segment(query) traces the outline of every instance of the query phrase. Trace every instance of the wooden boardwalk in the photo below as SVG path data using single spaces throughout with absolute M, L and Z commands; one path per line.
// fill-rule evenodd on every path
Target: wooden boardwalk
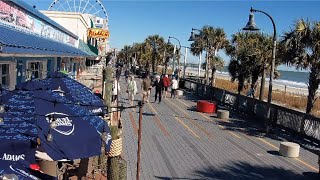
M 232 118 L 226 122 L 216 118 L 215 114 L 205 114 L 194 111 L 196 103 L 194 95 L 188 94 L 177 99 L 163 98 L 161 103 L 153 103 L 154 99 L 153 94 L 150 98 L 151 102 L 143 106 L 141 165 L 141 179 L 253 179 L 315 179 L 319 178 L 316 173 L 318 170 L 318 156 L 310 151 L 306 148 L 300 148 L 300 158 L 286 158 L 278 155 L 277 153 L 280 142 L 284 140 L 286 134 L 276 135 L 274 134 L 267 137 L 258 131 L 259 127 L 253 120 L 237 117 L 237 114 L 231 113 Z M 138 108 L 134 109 L 126 109 L 122 114 L 124 141 L 124 156 L 127 161 L 127 175 L 128 179 L 136 179 L 137 134 L 138 130 Z M 122 94 L 120 101 L 124 103 L 124 106 L 128 106 L 127 98 L 127 94 Z M 122 92 L 125 92 L 124 80 L 122 80 Z M 140 100 L 142 95 L 137 94 L 135 99 Z M 136 79 L 139 88 L 142 80 Z

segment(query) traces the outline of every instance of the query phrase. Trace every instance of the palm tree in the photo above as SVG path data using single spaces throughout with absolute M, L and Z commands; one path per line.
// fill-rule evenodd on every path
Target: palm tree
M 151 59 L 152 71 L 155 72 L 155 68 L 156 64 L 159 64 L 163 58 L 161 58 L 161 55 L 164 53 L 160 53 L 164 51 L 164 47 L 166 43 L 165 44 L 164 38 L 158 35 L 151 35 L 146 38 L 144 42 L 145 42 L 145 49 L 147 54 L 151 55 Z
M 289 65 L 294 65 L 298 69 L 306 69 L 310 71 L 309 75 L 308 92 L 308 97 L 306 111 L 307 114 L 310 114 L 313 108 L 314 104 L 316 100 L 316 92 L 319 87 L 320 81 L 320 22 L 311 22 L 307 20 L 301 19 L 295 23 L 293 28 L 290 31 L 286 32 L 281 40 L 280 45 L 283 51 L 278 54 L 283 58 L 283 62 Z
M 262 100 L 263 98 L 265 82 L 266 72 L 269 67 L 271 59 L 272 51 L 272 37 L 264 34 L 259 33 L 239 32 L 232 36 L 231 45 L 227 49 L 226 53 L 232 57 L 236 57 L 240 55 L 246 56 L 246 61 L 249 61 L 246 64 L 248 69 L 250 73 L 250 79 L 247 81 L 251 82 L 251 89 L 255 89 L 258 79 L 261 75 L 261 81 L 260 94 L 259 99 Z M 279 65 L 279 61 L 277 58 L 276 64 Z
M 144 44 L 142 43 L 134 43 L 132 47 L 132 54 L 135 54 L 136 58 L 137 65 L 140 67 L 141 63 L 142 49 L 144 48 Z
M 125 64 L 129 64 L 130 60 L 131 60 L 132 50 L 131 46 L 126 45 L 123 47 L 124 48 L 120 50 L 118 54 L 118 60 L 119 60 Z
M 193 55 L 200 55 L 205 49 L 208 52 L 207 57 L 208 57 L 212 56 L 210 55 L 213 51 L 213 56 L 216 56 L 219 50 L 224 48 L 228 46 L 229 42 L 225 33 L 223 29 L 221 28 L 215 28 L 211 26 L 204 26 L 201 30 L 199 37 L 203 37 L 204 38 L 199 38 L 194 41 L 191 45 L 191 51 Z M 206 71 L 205 74 L 207 80 L 208 74 L 208 67 L 206 67 Z M 213 84 L 211 85 L 214 85 L 214 81 Z
M 215 83 L 215 74 L 218 69 L 222 69 L 224 66 L 224 60 L 219 56 L 212 56 L 212 54 L 209 58 L 208 70 L 209 69 L 211 69 L 211 78 L 212 78 L 211 82 L 211 86 L 214 87 Z M 202 64 L 202 68 L 205 69 L 206 67 L 206 62 L 205 62 Z
M 238 87 L 237 89 L 238 95 L 236 108 L 237 107 L 239 106 L 239 99 L 240 94 L 244 87 L 246 80 L 247 82 L 250 78 L 251 73 L 249 69 L 248 68 L 249 64 L 251 64 L 251 60 L 250 59 L 247 55 L 245 51 L 243 51 L 237 55 L 232 57 L 228 67 L 228 70 L 231 77 L 231 81 L 233 82 L 237 80 L 238 82 Z

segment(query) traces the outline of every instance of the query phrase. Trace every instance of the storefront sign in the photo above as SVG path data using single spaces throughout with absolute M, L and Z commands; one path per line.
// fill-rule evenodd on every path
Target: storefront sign
M 105 29 L 95 28 L 90 28 L 90 30 L 89 28 L 87 32 L 88 36 L 88 37 L 93 38 L 102 38 L 106 39 L 109 38 L 109 31 Z
M 2 1 L 0 0 L 0 23 L 6 25 L 12 26 L 12 27 L 23 31 L 35 33 L 35 34 L 48 38 L 61 42 L 75 46 L 77 41 L 76 39 L 59 30 L 48 24 L 30 15 L 24 10 L 23 9 L 16 6 L 12 3 L 7 1 Z
M 98 41 L 98 55 L 101 56 L 105 56 L 106 54 L 106 44 L 107 46 L 106 41 L 105 39 L 102 39 Z

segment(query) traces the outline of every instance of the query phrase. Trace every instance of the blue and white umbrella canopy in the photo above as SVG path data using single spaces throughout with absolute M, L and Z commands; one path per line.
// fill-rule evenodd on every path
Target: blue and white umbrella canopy
M 87 87 L 80 83 L 75 80 L 68 77 L 64 74 L 60 72 L 54 72 L 50 74 L 49 74 L 48 78 L 45 79 L 40 81 L 42 83 L 48 88 L 55 91 L 65 95 L 66 98 L 75 103 L 79 103 L 91 112 L 97 115 L 103 115 L 105 111 L 104 106 L 103 100 L 98 97 L 92 93 L 92 91 Z
M 0 160 L 15 161 L 22 162 L 26 164 L 35 162 L 35 157 L 36 141 L 38 133 L 36 124 L 36 120 L 32 114 L 34 111 L 34 107 L 30 92 L 21 92 L 17 93 L 7 92 L 2 94 L 3 100 L 5 101 L 6 105 L 7 112 L 1 114 L 1 118 L 3 118 L 3 123 L 0 124 Z
M 0 160 L 0 179 L 4 178 L 4 177 L 13 179 L 13 175 L 14 176 L 20 180 L 56 180 L 57 178 L 44 174 L 40 173 L 42 172 L 32 170 L 27 166 L 19 162 L 9 161 Z
M 72 104 L 63 97 L 58 94 L 51 91 L 34 91 L 35 108 L 35 112 L 37 119 L 37 124 L 42 133 L 38 133 L 46 153 L 54 160 L 63 159 L 69 159 L 69 160 L 94 156 L 101 154 L 102 139 L 99 133 L 105 131 L 108 135 L 109 129 L 104 121 L 94 116 L 90 113 L 87 115 L 84 114 L 86 110 L 77 105 Z M 52 134 L 52 141 L 48 140 L 48 134 Z
M 42 90 L 43 86 L 36 81 L 25 83 L 29 86 L 19 86 L 20 90 L 13 91 L 6 94 L 4 100 L 7 110 L 4 114 L 4 125 L 8 128 L 17 133 L 15 138 L 10 139 L 14 141 L 18 138 L 35 142 L 36 137 L 39 137 L 41 141 L 41 146 L 50 157 L 54 160 L 69 159 L 69 160 L 94 156 L 101 154 L 101 144 L 106 143 L 106 150 L 109 151 L 111 142 L 109 127 L 105 121 L 91 113 L 80 105 L 75 104 L 67 99 L 59 93 L 48 90 Z M 3 137 L 8 137 L 8 131 L 5 131 Z M 101 134 L 105 135 L 105 137 L 101 139 Z M 18 126 L 23 124 L 23 127 Z

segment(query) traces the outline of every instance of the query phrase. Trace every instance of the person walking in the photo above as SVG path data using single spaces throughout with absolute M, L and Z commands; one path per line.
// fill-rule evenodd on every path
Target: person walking
M 163 95 L 165 99 L 167 96 L 168 88 L 170 85 L 170 79 L 169 79 L 167 74 L 165 74 L 165 75 L 162 80 L 163 80 L 164 91 Z
M 172 82 L 171 94 L 171 98 L 175 98 L 176 93 L 175 95 L 175 93 L 178 88 L 178 82 L 176 77 L 173 77 Z
M 120 85 L 118 80 L 116 79 L 114 79 L 112 87 L 112 102 L 114 103 L 117 99 L 118 93 L 120 93 Z
M 146 74 L 146 75 L 142 82 L 141 86 L 143 98 L 143 102 L 149 103 L 149 100 L 151 88 L 151 79 L 150 79 L 148 74 Z
M 129 73 L 129 71 L 127 67 L 125 71 L 125 75 L 126 83 L 128 81 Z
M 134 79 L 133 75 L 131 76 L 129 76 L 128 84 L 127 89 L 129 103 L 132 107 L 133 104 L 134 98 L 134 96 L 137 92 L 137 88 L 136 81 Z
M 118 79 L 119 81 L 121 74 L 121 68 L 119 66 L 116 70 L 116 79 Z
M 159 102 L 160 104 L 161 100 L 163 85 L 163 81 L 161 80 L 159 75 L 156 76 L 156 81 L 155 81 L 153 86 L 155 87 L 155 103 L 157 100 L 157 96 L 159 96 Z

